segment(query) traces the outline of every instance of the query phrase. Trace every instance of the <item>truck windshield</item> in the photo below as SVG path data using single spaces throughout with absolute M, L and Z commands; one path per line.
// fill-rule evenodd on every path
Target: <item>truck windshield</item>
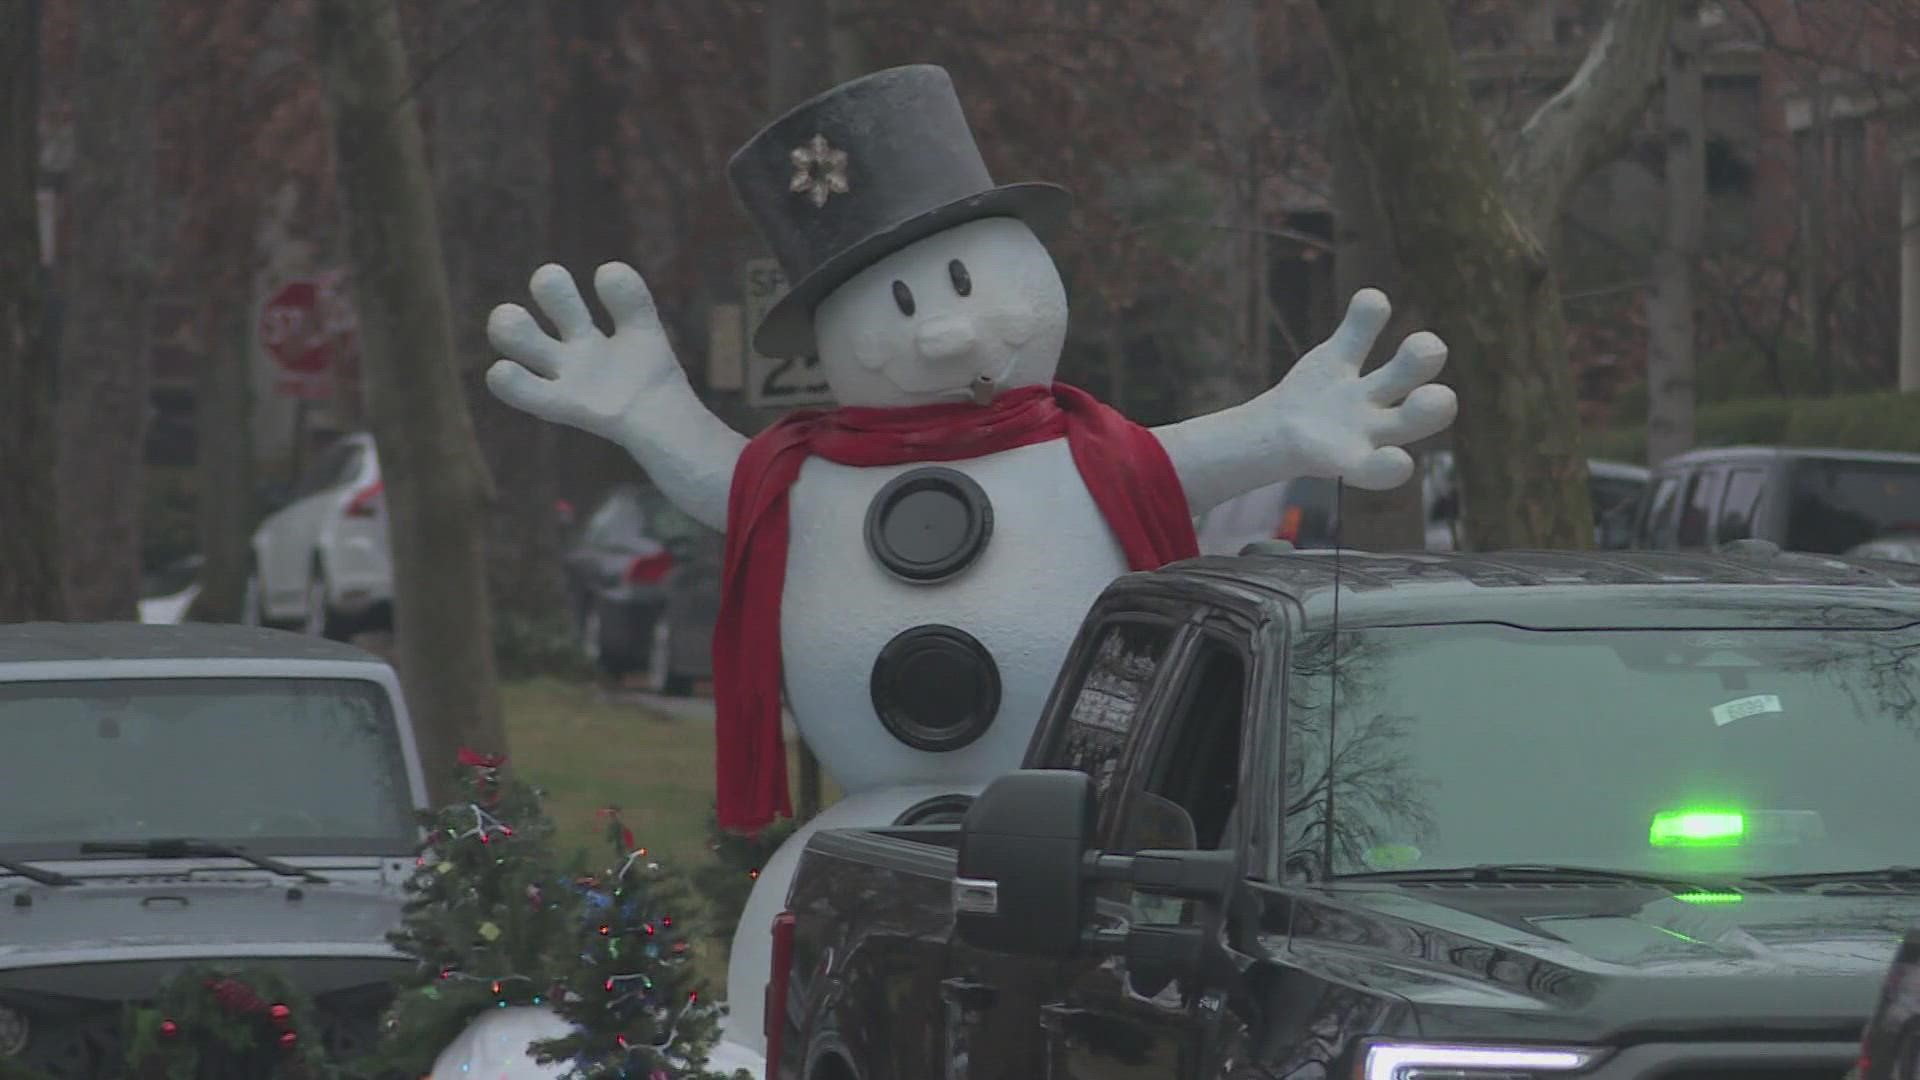
M 1886 535 L 1920 532 L 1920 464 L 1818 459 L 1802 459 L 1792 466 L 1788 507 L 1787 546 L 1796 551 L 1837 554 Z
M 1910 793 L 1920 767 L 1920 636 L 1915 630 L 1530 631 L 1487 624 L 1343 631 L 1335 676 L 1325 633 L 1303 641 L 1290 682 L 1286 791 L 1288 869 L 1320 868 L 1331 830 L 1334 874 L 1520 863 L 1724 877 L 1861 870 L 1920 864 Z M 1329 724 L 1328 697 L 1338 677 L 1337 712 Z
M 265 854 L 378 854 L 411 852 L 416 842 L 407 772 L 392 711 L 383 687 L 361 680 L 244 678 L 168 678 L 9 683 L 0 688 L 0 854 L 28 858 L 72 858 L 87 841 L 130 841 L 181 837 L 240 845 Z

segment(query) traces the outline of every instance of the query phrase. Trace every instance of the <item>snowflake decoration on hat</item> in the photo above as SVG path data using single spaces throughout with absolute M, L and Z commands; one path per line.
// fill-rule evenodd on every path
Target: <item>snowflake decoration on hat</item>
M 823 135 L 815 134 L 809 142 L 790 151 L 790 159 L 796 169 L 790 181 L 790 192 L 805 193 L 816 208 L 824 206 L 832 194 L 845 194 L 850 190 L 846 169 L 848 158 L 847 152 L 832 147 Z

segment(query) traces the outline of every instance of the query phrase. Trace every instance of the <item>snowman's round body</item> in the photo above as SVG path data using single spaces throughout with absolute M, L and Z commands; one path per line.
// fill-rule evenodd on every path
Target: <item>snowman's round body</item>
M 1126 566 L 1122 550 L 1082 481 L 1063 438 L 972 459 L 935 466 L 846 467 L 816 457 L 807 461 L 791 494 L 791 526 L 781 618 L 784 683 L 795 725 L 828 774 L 848 793 L 913 784 L 979 784 L 1019 767 L 1043 705 L 1086 609 Z M 991 528 L 956 573 L 932 584 L 904 579 L 889 570 L 867 541 L 869 512 L 890 482 L 913 473 L 938 486 L 942 473 L 970 479 L 991 514 Z M 998 689 L 990 716 L 951 701 L 945 714 L 913 715 L 925 699 L 893 695 L 899 681 L 884 668 L 901 650 L 889 644 L 956 629 L 978 644 L 953 662 L 978 667 L 979 681 Z

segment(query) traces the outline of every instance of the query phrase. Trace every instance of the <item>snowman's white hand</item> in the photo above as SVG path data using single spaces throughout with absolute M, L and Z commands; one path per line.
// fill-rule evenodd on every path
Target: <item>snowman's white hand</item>
M 543 265 L 531 278 L 531 291 L 536 302 L 560 333 L 557 339 L 545 333 L 524 308 L 508 303 L 495 308 L 488 320 L 488 339 L 504 356 L 487 371 L 488 388 L 506 404 L 549 420 L 614 439 L 646 396 L 678 377 L 684 379 L 667 341 L 650 293 L 638 273 L 624 264 L 610 263 L 596 271 L 596 290 L 615 322 L 614 335 L 601 334 L 568 271 L 555 264 Z
M 1376 289 L 1357 292 L 1340 327 L 1328 340 L 1307 353 L 1269 395 L 1298 474 L 1337 477 L 1360 489 L 1381 490 L 1395 488 L 1412 477 L 1413 461 L 1402 445 L 1436 435 L 1452 422 L 1458 405 L 1451 389 L 1431 382 L 1444 365 L 1448 349 L 1438 336 L 1423 331 L 1408 336 L 1390 361 L 1363 377 L 1360 370 L 1392 311 L 1386 297 Z

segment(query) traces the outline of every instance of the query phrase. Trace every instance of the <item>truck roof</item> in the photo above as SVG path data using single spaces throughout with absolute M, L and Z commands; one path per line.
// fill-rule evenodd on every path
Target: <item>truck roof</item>
M 1735 445 L 1731 446 L 1697 448 L 1667 459 L 1661 465 L 1663 471 L 1672 467 L 1707 462 L 1793 458 L 1846 461 L 1876 464 L 1920 464 L 1920 454 L 1889 451 L 1855 450 L 1842 448 Z
M 1338 557 L 1340 625 L 1353 627 L 1498 622 L 1543 629 L 1780 626 L 1886 628 L 1920 623 L 1920 564 L 1885 560 L 1788 554 L 1758 543 L 1748 550 L 1716 554 L 1630 551 L 1556 551 L 1376 553 L 1344 550 Z M 1170 565 L 1159 576 L 1258 601 L 1284 599 L 1298 606 L 1309 625 L 1326 626 L 1333 617 L 1336 558 L 1330 550 L 1256 552 L 1234 557 L 1204 557 Z
M 201 623 L 162 625 L 127 622 L 32 622 L 0 625 L 0 664 L 79 661 L 155 660 L 265 660 L 385 663 L 367 650 L 317 637 L 253 626 Z

